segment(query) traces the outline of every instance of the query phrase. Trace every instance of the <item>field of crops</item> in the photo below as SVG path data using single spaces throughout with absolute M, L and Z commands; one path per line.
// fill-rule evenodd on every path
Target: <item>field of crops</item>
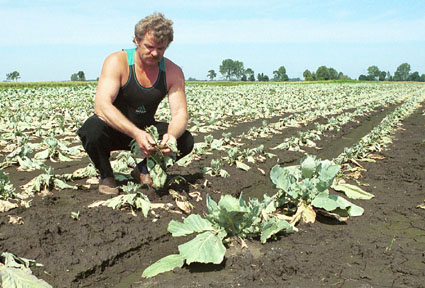
M 110 157 L 123 194 L 118 199 L 97 193 L 98 177 L 75 132 L 92 112 L 96 86 L 13 88 L 0 90 L 0 254 L 0 280 L 22 278 L 35 282 L 34 277 L 41 279 L 37 287 L 162 287 L 425 287 L 425 117 L 425 86 L 417 83 L 349 83 L 281 84 L 276 83 L 233 86 L 187 84 L 186 89 L 190 118 L 188 128 L 195 137 L 195 147 L 192 153 L 168 168 L 167 184 L 157 191 L 133 184 L 130 174 L 140 156 L 130 151 L 117 151 Z M 156 113 L 159 121 L 169 121 L 168 105 L 165 99 Z

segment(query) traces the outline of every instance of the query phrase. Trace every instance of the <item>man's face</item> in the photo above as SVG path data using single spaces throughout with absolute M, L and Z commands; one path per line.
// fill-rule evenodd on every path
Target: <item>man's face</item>
M 157 43 L 154 36 L 152 32 L 148 32 L 140 42 L 139 40 L 137 44 L 138 48 L 138 53 L 144 65 L 149 65 L 147 66 L 156 65 L 160 61 L 163 56 L 168 45 L 168 41 L 160 42 L 162 43 Z

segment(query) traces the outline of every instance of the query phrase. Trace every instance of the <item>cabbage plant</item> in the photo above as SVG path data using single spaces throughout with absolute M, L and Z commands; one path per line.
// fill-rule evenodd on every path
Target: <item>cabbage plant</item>
M 179 254 L 175 254 L 164 257 L 145 269 L 142 276 L 148 278 L 184 265 L 184 263 L 189 264 L 194 262 L 219 264 L 223 261 L 226 250 L 224 243 L 229 242 L 232 237 L 237 237 L 242 240 L 248 238 L 259 238 L 263 244 L 272 236 L 282 231 L 286 233 L 291 233 L 297 231 L 297 229 L 284 220 L 272 217 L 267 218 L 262 217 L 262 211 L 268 206 L 271 199 L 268 199 L 261 202 L 256 199 L 251 199 L 248 203 L 243 200 L 242 195 L 238 199 L 230 195 L 223 195 L 218 204 L 207 195 L 207 201 L 208 213 L 205 217 L 195 214 L 191 214 L 181 222 L 173 220 L 168 224 L 168 231 L 175 237 L 195 235 L 195 238 L 185 243 L 178 246 Z
M 173 155 L 166 155 L 162 153 L 161 149 L 166 147 L 161 145 L 161 139 L 159 138 L 159 134 L 155 126 L 148 126 L 145 130 L 151 135 L 155 142 L 154 146 L 155 150 L 147 157 L 147 167 L 151 177 L 153 181 L 153 186 L 156 190 L 164 187 L 167 179 L 166 169 L 174 164 L 178 153 L 177 143 L 174 141 L 168 141 L 167 146 L 169 148 L 173 151 Z M 133 153 L 137 154 L 141 154 L 140 150 L 135 141 L 133 140 L 131 145 Z
M 276 165 L 271 169 L 270 177 L 276 188 L 279 189 L 276 195 L 275 208 L 284 207 L 292 207 L 296 206 L 297 210 L 291 222 L 295 223 L 302 219 L 305 222 L 314 222 L 316 214 L 314 210 L 322 209 L 330 213 L 338 219 L 342 220 L 346 220 L 348 216 L 359 216 L 363 214 L 363 209 L 338 195 L 333 195 L 329 194 L 329 189 L 340 170 L 340 166 L 335 164 L 331 161 L 327 160 L 322 161 L 313 155 L 306 155 L 301 160 L 301 164 L 284 168 Z
M 3 173 L 5 172 L 0 171 L 0 199 L 4 199 L 15 198 L 16 196 L 15 192 L 15 188 L 13 186 L 10 182 L 10 180 L 8 176 Z

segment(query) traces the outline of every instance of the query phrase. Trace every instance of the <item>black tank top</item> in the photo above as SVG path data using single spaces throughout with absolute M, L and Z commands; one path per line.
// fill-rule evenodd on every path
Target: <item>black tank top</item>
M 120 88 L 119 92 L 113 104 L 116 107 L 133 123 L 138 127 L 142 129 L 154 123 L 155 121 L 154 117 L 159 104 L 167 94 L 167 89 L 165 67 L 164 58 L 161 59 L 159 65 L 159 73 L 156 81 L 152 87 L 147 88 L 142 86 L 138 81 L 136 77 L 134 60 L 135 48 L 131 49 L 125 49 L 127 55 L 127 59 L 129 67 L 129 77 L 127 82 L 124 86 Z

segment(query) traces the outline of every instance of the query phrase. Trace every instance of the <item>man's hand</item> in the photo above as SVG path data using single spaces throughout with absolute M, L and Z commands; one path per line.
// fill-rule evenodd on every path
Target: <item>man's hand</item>
M 155 147 L 156 143 L 154 139 L 152 138 L 150 134 L 145 131 L 141 130 L 140 131 L 136 136 L 135 139 L 141 152 L 143 156 L 148 157 L 154 150 L 155 152 Z
M 172 155 L 173 151 L 167 145 L 169 141 L 173 141 L 176 142 L 176 138 L 173 136 L 167 133 L 165 134 L 164 134 L 161 142 L 161 146 L 163 146 L 166 148 L 161 149 L 161 152 L 165 155 L 169 156 Z

